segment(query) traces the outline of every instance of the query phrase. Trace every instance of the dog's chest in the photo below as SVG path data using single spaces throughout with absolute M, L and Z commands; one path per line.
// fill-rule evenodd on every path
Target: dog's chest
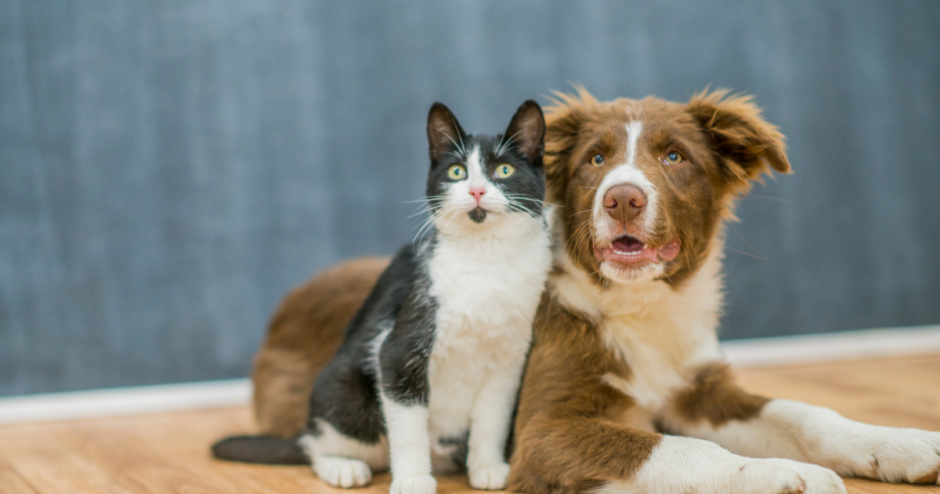
M 654 413 L 660 411 L 672 394 L 686 385 L 685 371 L 688 367 L 688 359 L 682 350 L 666 339 L 644 338 L 641 332 L 644 326 L 639 321 L 623 320 L 609 320 L 602 324 L 600 329 L 608 349 L 625 362 L 629 370 L 629 375 L 625 377 L 612 374 L 606 374 L 600 377 L 609 385 L 629 396 L 640 406 Z
M 553 281 L 555 292 L 564 304 L 587 315 L 595 321 L 604 346 L 626 365 L 628 372 L 622 375 L 610 373 L 597 377 L 607 384 L 628 396 L 639 406 L 651 414 L 659 413 L 677 391 L 689 385 L 696 367 L 721 359 L 715 331 L 720 307 L 720 281 L 714 269 L 702 270 L 679 291 L 660 281 L 615 287 L 600 291 L 582 278 L 565 274 Z
M 606 347 L 625 363 L 629 369 L 629 375 L 625 377 L 608 374 L 601 377 L 606 383 L 628 395 L 640 406 L 654 414 L 660 412 L 674 394 L 689 385 L 694 374 L 693 370 L 702 364 L 721 359 L 714 331 L 706 317 L 697 318 L 688 316 L 667 302 L 662 307 L 636 314 L 609 317 L 600 324 L 600 330 Z

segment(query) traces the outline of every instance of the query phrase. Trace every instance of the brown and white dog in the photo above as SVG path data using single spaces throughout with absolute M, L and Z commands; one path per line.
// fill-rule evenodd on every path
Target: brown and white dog
M 848 420 L 830 410 L 791 401 L 768 399 L 748 394 L 736 386 L 719 350 L 716 331 L 722 306 L 722 222 L 732 217 L 733 204 L 763 172 L 790 172 L 782 135 L 764 119 L 749 97 L 727 97 L 725 92 L 700 93 L 684 104 L 652 98 L 599 102 L 582 89 L 577 95 L 560 94 L 556 105 L 547 109 L 546 163 L 551 200 L 560 206 L 555 213 L 555 267 L 534 323 L 533 345 L 521 391 L 508 488 L 527 493 L 567 492 L 828 493 L 845 492 L 838 474 L 899 482 L 936 483 L 940 466 L 940 433 L 869 425 Z M 256 388 L 263 394 L 277 380 L 255 373 Z M 258 401 L 255 410 L 268 412 L 284 403 Z M 339 336 L 336 324 L 306 330 Z M 286 426 L 270 432 L 288 435 L 297 431 Z

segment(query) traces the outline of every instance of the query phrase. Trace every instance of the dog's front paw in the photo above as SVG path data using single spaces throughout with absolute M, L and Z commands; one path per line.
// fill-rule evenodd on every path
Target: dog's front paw
M 740 478 L 730 490 L 734 492 L 762 494 L 846 494 L 843 481 L 834 471 L 820 466 L 781 459 L 752 460 L 742 466 L 739 471 Z
M 470 484 L 474 489 L 487 490 L 500 490 L 505 488 L 506 483 L 510 470 L 510 466 L 505 463 L 499 463 L 488 465 L 470 469 L 469 474 L 469 480 Z
M 872 426 L 862 437 L 862 448 L 857 449 L 856 469 L 861 471 L 853 472 L 858 475 L 876 479 L 886 482 L 900 482 L 930 484 L 940 484 L 938 477 L 940 470 L 940 433 L 913 429 L 901 429 Z
M 389 491 L 390 494 L 435 494 L 436 490 L 436 481 L 433 476 L 428 475 L 410 476 L 395 476 L 393 473 L 393 479 Z

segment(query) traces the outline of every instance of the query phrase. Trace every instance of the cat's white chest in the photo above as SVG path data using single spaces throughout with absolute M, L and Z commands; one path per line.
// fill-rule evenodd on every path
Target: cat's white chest
M 537 235 L 531 235 L 510 241 L 476 242 L 455 242 L 442 239 L 435 247 L 435 252 L 429 263 L 429 272 L 432 282 L 431 294 L 437 303 L 435 337 L 429 364 L 429 418 L 432 439 L 462 437 L 468 430 L 475 400 L 482 386 L 491 379 L 510 379 L 518 382 L 531 339 L 531 325 L 550 268 L 551 258 L 548 234 L 541 230 Z

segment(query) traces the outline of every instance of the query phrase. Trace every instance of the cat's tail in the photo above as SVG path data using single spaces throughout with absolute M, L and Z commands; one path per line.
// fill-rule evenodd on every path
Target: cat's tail
M 214 443 L 211 449 L 213 456 L 218 459 L 250 463 L 285 465 L 290 464 L 309 464 L 308 458 L 297 442 L 297 438 L 278 438 L 266 436 L 231 436 Z

